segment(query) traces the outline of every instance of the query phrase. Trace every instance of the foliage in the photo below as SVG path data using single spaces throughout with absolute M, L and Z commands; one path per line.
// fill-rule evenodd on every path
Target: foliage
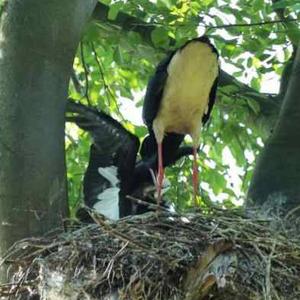
M 130 122 L 133 118 L 131 111 L 121 114 L 120 103 L 133 103 L 137 108 L 141 107 L 145 88 L 155 66 L 167 50 L 180 45 L 190 38 L 197 36 L 199 32 L 208 34 L 220 53 L 222 64 L 235 78 L 249 85 L 256 92 L 260 92 L 265 78 L 269 76 L 278 78 L 291 51 L 290 30 L 294 30 L 298 22 L 286 23 L 278 22 L 277 8 L 285 8 L 286 17 L 295 18 L 299 16 L 299 2 L 294 0 L 269 1 L 257 0 L 253 1 L 241 0 L 232 1 L 196 0 L 134 0 L 130 1 L 104 0 L 100 2 L 109 5 L 108 22 L 92 22 L 87 28 L 74 62 L 74 75 L 70 85 L 70 96 L 88 105 L 94 105 L 121 121 L 142 140 L 146 132 L 145 128 Z M 235 85 L 226 85 L 218 89 L 218 103 L 214 110 L 210 123 L 203 131 L 201 151 L 199 161 L 202 198 L 205 203 L 210 199 L 222 200 L 225 206 L 233 206 L 235 199 L 242 197 L 248 188 L 256 158 L 266 136 L 264 130 L 259 125 L 264 115 L 259 104 L 251 94 L 243 95 Z M 89 144 L 87 136 L 82 132 L 77 132 L 70 140 L 68 132 L 67 158 L 70 201 L 73 207 L 80 198 L 82 178 L 86 163 Z M 174 167 L 167 170 L 167 175 L 172 184 L 169 194 L 181 209 L 191 204 L 191 160 L 187 157 Z M 137 18 L 141 22 L 134 25 L 154 28 L 151 32 L 152 45 L 146 42 L 141 35 L 133 31 L 126 31 L 113 24 L 121 12 L 125 13 Z M 238 170 L 238 178 L 232 178 L 234 171 Z

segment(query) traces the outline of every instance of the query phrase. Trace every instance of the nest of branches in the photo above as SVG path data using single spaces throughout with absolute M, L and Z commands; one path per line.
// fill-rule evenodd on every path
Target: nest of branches
M 0 286 L 0 298 L 11 299 L 54 299 L 183 299 L 300 299 L 300 242 L 292 230 L 287 229 L 283 222 L 262 218 L 249 218 L 238 212 L 215 210 L 212 212 L 183 215 L 163 212 L 158 215 L 154 213 L 125 218 L 115 222 L 109 222 L 99 215 L 91 214 L 97 224 L 72 226 L 65 232 L 40 238 L 25 239 L 15 244 L 4 259 L 4 263 L 10 267 L 11 283 Z

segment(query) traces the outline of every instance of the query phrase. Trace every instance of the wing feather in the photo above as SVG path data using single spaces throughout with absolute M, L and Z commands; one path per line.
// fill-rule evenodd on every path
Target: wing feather
M 81 128 L 91 134 L 94 142 L 90 149 L 90 154 L 88 166 L 85 173 L 84 180 L 84 186 L 85 204 L 91 208 L 98 201 L 97 196 L 106 189 L 112 186 L 107 178 L 99 173 L 98 169 L 113 166 L 117 167 L 117 176 L 120 182 L 120 189 L 125 192 L 131 184 L 132 176 L 135 166 L 137 153 L 139 148 L 139 139 L 128 131 L 117 121 L 108 115 L 94 108 L 87 107 L 79 103 L 69 101 L 67 108 L 68 112 L 74 114 L 67 119 L 74 122 Z
M 168 75 L 167 69 L 170 61 L 175 53 L 175 50 L 171 53 L 159 63 L 153 76 L 150 80 L 148 84 L 144 101 L 143 108 L 143 119 L 148 128 L 152 128 L 152 123 L 156 116 L 162 99 L 164 88 Z

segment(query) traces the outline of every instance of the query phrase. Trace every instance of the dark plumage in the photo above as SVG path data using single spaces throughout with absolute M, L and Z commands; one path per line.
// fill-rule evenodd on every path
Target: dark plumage
M 93 108 L 87 107 L 80 104 L 71 102 L 68 109 L 79 115 L 73 116 L 71 120 L 84 130 L 89 132 L 93 139 L 93 143 L 90 149 L 89 163 L 84 176 L 84 200 L 86 205 L 92 208 L 99 202 L 98 196 L 109 188 L 116 188 L 110 191 L 116 194 L 120 190 L 120 195 L 128 195 L 133 179 L 132 175 L 134 171 L 138 149 L 140 144 L 138 138 L 129 132 L 118 122 L 108 115 Z M 120 207 L 121 216 L 131 214 L 131 202 L 124 197 L 121 201 L 116 202 Z M 113 207 L 114 198 L 107 202 L 108 206 Z M 115 177 L 116 185 L 112 186 L 111 178 Z M 100 173 L 99 167 L 103 171 Z

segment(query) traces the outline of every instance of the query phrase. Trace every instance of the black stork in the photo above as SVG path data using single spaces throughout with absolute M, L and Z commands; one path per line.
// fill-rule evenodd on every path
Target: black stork
M 199 184 L 197 158 L 197 151 L 202 127 L 208 120 L 215 101 L 219 72 L 219 68 L 218 53 L 216 49 L 210 42 L 207 36 L 204 36 L 188 40 L 183 46 L 172 52 L 158 64 L 154 75 L 149 81 L 144 101 L 143 112 L 143 119 L 148 128 L 150 134 L 149 139 L 157 142 L 158 162 L 157 186 L 158 202 L 158 206 L 161 199 L 161 191 L 164 174 L 164 164 L 163 159 L 168 156 L 169 149 L 165 149 L 168 145 L 178 147 L 183 140 L 186 134 L 190 135 L 192 139 L 193 153 L 194 158 L 193 167 L 193 179 L 194 197 L 195 203 L 198 192 Z
M 68 111 L 74 114 L 66 120 L 74 122 L 81 128 L 90 133 L 93 138 L 93 143 L 90 148 L 90 154 L 88 166 L 85 173 L 84 180 L 84 201 L 85 205 L 96 210 L 110 219 L 118 219 L 127 215 L 140 214 L 150 210 L 143 204 L 134 203 L 126 197 L 129 195 L 150 203 L 154 200 L 153 191 L 154 184 L 151 172 L 157 172 L 157 162 L 156 143 L 153 144 L 149 138 L 144 139 L 141 148 L 141 159 L 137 161 L 137 155 L 139 147 L 139 141 L 137 137 L 125 129 L 120 123 L 104 113 L 97 110 L 69 100 L 68 105 Z M 180 147 L 174 148 L 174 144 L 169 154 L 164 161 L 165 166 L 172 165 L 183 156 L 192 154 L 192 147 Z M 80 209 L 77 214 L 78 218 L 83 221 L 88 222 L 92 221 L 88 214 L 84 209 Z
M 88 132 L 92 137 L 93 143 L 90 148 L 90 154 L 88 166 L 85 172 L 83 186 L 84 198 L 84 202 L 86 206 L 100 210 L 100 212 L 110 219 L 118 219 L 120 215 L 119 211 L 123 211 L 121 215 L 131 214 L 131 204 L 129 200 L 119 201 L 119 194 L 128 195 L 133 180 L 132 176 L 135 166 L 137 153 L 139 148 L 139 142 L 138 138 L 129 132 L 117 121 L 108 115 L 94 108 L 85 106 L 69 100 L 67 110 L 74 114 L 66 120 L 75 122 L 79 127 Z

